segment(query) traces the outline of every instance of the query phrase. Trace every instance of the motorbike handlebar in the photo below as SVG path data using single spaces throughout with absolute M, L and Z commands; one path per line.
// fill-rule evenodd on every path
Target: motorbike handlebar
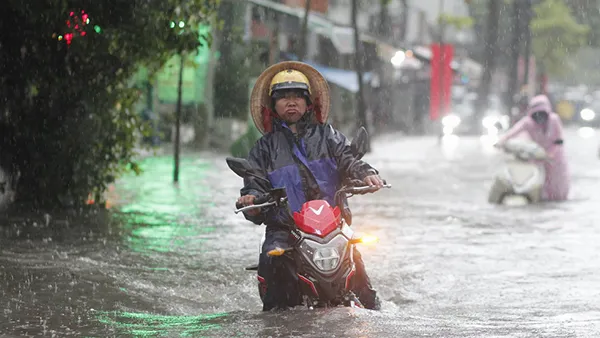
M 246 211 L 256 209 L 277 205 L 278 201 L 271 201 L 272 197 L 270 194 L 265 194 L 255 198 L 253 205 L 245 206 L 241 204 L 236 202 L 236 210 L 233 210 L 235 214 Z M 364 182 L 357 180 L 352 180 L 351 183 L 353 186 L 347 187 L 340 190 L 336 193 L 337 197 L 337 193 L 356 194 L 366 193 L 367 192 L 376 190 L 376 186 L 370 186 L 364 185 Z M 384 180 L 382 188 L 390 188 L 393 187 Z
M 270 195 L 266 194 L 265 194 L 255 198 L 254 203 L 255 204 L 262 204 L 268 202 L 270 198 Z M 236 208 L 238 208 L 238 209 L 243 207 L 245 206 L 237 202 L 236 203 Z
M 237 215 L 237 213 L 245 211 L 264 207 L 274 205 L 277 203 L 275 201 L 271 202 L 268 201 L 272 198 L 269 194 L 265 194 L 255 198 L 254 203 L 253 205 L 245 206 L 241 204 L 236 202 L 236 210 L 234 211 Z
M 367 186 L 363 181 L 356 179 L 352 179 L 347 186 L 338 191 L 337 193 L 354 194 L 359 194 L 373 191 L 373 192 L 377 190 L 375 186 Z M 383 181 L 384 184 L 382 188 L 389 188 L 393 187 L 384 180 Z
M 373 191 L 377 188 L 374 186 L 362 186 L 358 187 L 349 187 L 340 191 L 341 192 L 345 193 L 358 194 L 365 192 Z M 392 188 L 392 185 L 388 184 L 384 184 L 382 188 Z
M 244 211 L 261 208 L 270 206 L 278 204 L 274 201 L 272 202 L 268 202 L 260 204 L 256 204 L 243 207 L 239 208 L 234 211 L 235 214 L 237 214 Z M 237 203 L 236 206 L 237 208 Z

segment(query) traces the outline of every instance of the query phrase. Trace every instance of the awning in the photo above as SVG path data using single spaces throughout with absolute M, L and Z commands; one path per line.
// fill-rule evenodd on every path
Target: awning
M 353 70 L 347 70 L 329 67 L 305 60 L 304 62 L 312 66 L 323 75 L 324 78 L 329 82 L 354 93 L 358 92 L 358 78 L 357 73 Z M 286 52 L 279 53 L 284 60 L 299 61 L 298 57 L 295 54 Z M 369 82 L 372 76 L 372 72 L 365 72 L 363 75 L 363 82 Z
M 325 17 L 310 11 L 307 24 L 310 30 L 329 38 L 339 53 L 346 54 L 350 54 L 354 52 L 354 31 L 352 27 L 337 25 Z M 251 3 L 281 13 L 295 17 L 299 19 L 303 19 L 305 13 L 304 8 L 298 7 L 293 7 L 283 4 L 276 3 L 270 0 L 247 0 Z M 361 41 L 369 41 L 373 38 L 361 32 L 360 37 Z
M 310 64 L 324 76 L 327 81 L 347 90 L 353 93 L 358 92 L 359 86 L 358 77 L 357 72 L 350 70 L 337 69 L 315 64 Z M 363 74 L 363 82 L 368 82 L 373 74 L 369 72 Z
M 268 0 L 249 0 L 251 3 L 282 13 L 300 18 L 304 18 L 304 8 L 296 7 L 292 7 L 284 4 L 276 3 L 272 1 Z M 329 21 L 329 20 L 313 13 L 309 13 L 308 20 L 308 25 L 312 28 L 322 29 L 326 31 L 331 31 L 335 25 Z

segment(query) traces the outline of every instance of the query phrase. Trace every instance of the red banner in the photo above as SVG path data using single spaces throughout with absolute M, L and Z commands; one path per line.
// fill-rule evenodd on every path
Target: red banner
M 430 46 L 432 54 L 430 65 L 431 70 L 430 89 L 430 120 L 436 120 L 445 115 L 449 112 L 451 100 L 451 88 L 453 80 L 453 72 L 450 66 L 453 58 L 453 46 L 448 44 L 443 45 L 441 49 L 439 44 L 433 44 Z

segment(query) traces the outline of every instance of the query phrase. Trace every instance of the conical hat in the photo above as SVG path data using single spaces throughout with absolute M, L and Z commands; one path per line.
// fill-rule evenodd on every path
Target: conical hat
M 270 84 L 274 76 L 281 71 L 288 69 L 292 69 L 300 71 L 309 79 L 311 90 L 311 99 L 316 119 L 321 123 L 326 123 L 330 108 L 330 90 L 327 82 L 321 74 L 313 67 L 305 63 L 293 61 L 284 61 L 271 66 L 264 71 L 258 78 L 253 88 L 250 99 L 250 109 L 254 123 L 258 130 L 263 134 L 270 131 L 273 111 L 271 111 L 272 105 L 270 95 L 269 97 Z

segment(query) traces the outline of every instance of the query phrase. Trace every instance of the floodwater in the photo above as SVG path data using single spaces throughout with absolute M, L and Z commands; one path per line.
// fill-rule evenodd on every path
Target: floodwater
M 122 178 L 110 192 L 111 212 L 81 217 L 56 214 L 3 218 L 0 229 L 0 336 L 95 337 L 411 337 L 600 337 L 600 165 L 597 153 L 598 139 L 594 136 L 582 137 L 570 129 L 564 141 L 572 164 L 573 191 L 570 202 L 511 208 L 487 205 L 486 198 L 493 174 L 501 160 L 498 152 L 476 138 L 463 138 L 439 145 L 436 138 L 385 136 L 374 141 L 374 152 L 364 157 L 393 185 L 393 189 L 353 198 L 354 230 L 381 238 L 375 245 L 360 247 L 373 283 L 384 302 L 382 311 L 342 308 L 313 310 L 298 308 L 286 312 L 262 313 L 254 272 L 243 271 L 245 266 L 255 263 L 262 229 L 231 212 L 242 180 L 228 170 L 222 156 L 207 153 L 184 157 L 181 182 L 177 188 L 172 185 L 171 159 L 163 156 L 145 159 L 143 176 Z

